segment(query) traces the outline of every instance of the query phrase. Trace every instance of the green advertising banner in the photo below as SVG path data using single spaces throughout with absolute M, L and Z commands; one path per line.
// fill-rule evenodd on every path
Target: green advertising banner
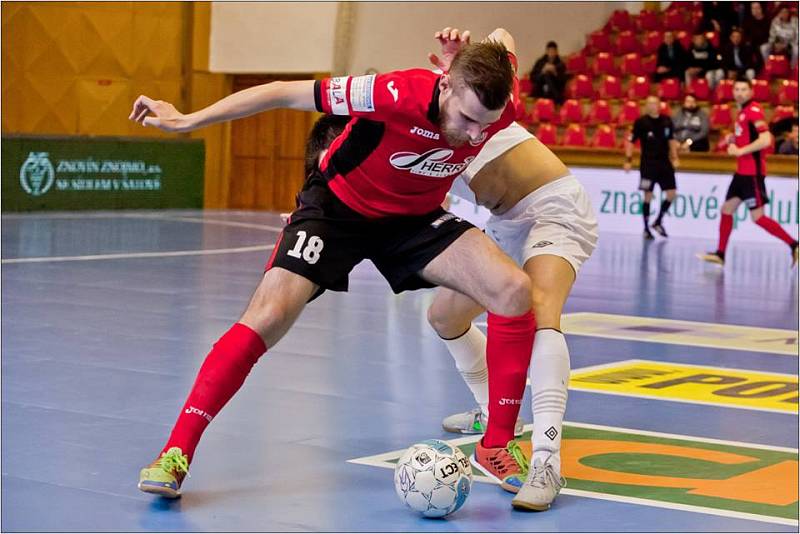
M 160 140 L 129 138 L 14 136 L 2 136 L 2 211 L 110 209 L 202 208 L 204 183 L 204 146 L 202 140 Z

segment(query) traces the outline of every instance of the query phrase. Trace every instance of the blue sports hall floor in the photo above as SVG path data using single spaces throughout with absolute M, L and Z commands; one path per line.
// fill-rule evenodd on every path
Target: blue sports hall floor
M 573 374 L 566 421 L 564 456 L 574 455 L 567 487 L 549 511 L 532 514 L 511 510 L 509 493 L 477 479 L 463 509 L 443 520 L 426 520 L 402 506 L 394 492 L 390 465 L 394 452 L 426 438 L 460 439 L 441 430 L 441 417 L 473 406 L 447 351 L 424 319 L 432 290 L 394 296 L 371 264 L 361 264 L 352 272 L 350 293 L 327 293 L 308 306 L 291 332 L 262 358 L 240 392 L 209 427 L 199 447 L 181 500 L 165 501 L 137 491 L 138 470 L 158 453 L 211 344 L 237 319 L 256 285 L 282 225 L 276 213 L 231 211 L 134 211 L 2 215 L 2 530 L 7 531 L 601 531 L 606 532 L 797 531 L 797 372 L 798 280 L 785 246 L 778 242 L 754 245 L 733 240 L 725 269 L 700 263 L 693 255 L 712 246 L 708 241 L 676 239 L 643 242 L 638 236 L 603 234 L 597 251 L 581 272 L 565 311 Z M 646 368 L 649 362 L 683 379 L 683 385 L 649 394 L 635 382 L 575 381 L 577 375 Z M 609 447 L 578 454 L 588 438 Z M 521 412 L 527 424 L 532 421 L 528 394 Z

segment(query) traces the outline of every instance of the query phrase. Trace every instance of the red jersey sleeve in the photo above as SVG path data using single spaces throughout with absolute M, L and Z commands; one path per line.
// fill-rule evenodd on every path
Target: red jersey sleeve
M 365 118 L 378 121 L 384 121 L 401 109 L 405 99 L 411 97 L 407 88 L 406 79 L 395 72 L 383 74 L 377 74 L 351 77 L 347 76 L 326 78 L 315 83 L 315 102 L 317 110 L 324 113 Z
M 762 133 L 769 130 L 766 120 L 764 112 L 762 107 L 758 105 L 751 105 L 747 107 L 745 114 L 747 121 L 751 122 L 755 127 L 757 132 Z

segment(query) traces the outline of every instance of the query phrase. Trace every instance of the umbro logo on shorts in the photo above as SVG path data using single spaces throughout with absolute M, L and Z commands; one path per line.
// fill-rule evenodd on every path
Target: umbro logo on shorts
M 530 247 L 532 248 L 542 248 L 548 246 L 553 245 L 553 242 L 544 240 L 540 241 L 535 244 Z

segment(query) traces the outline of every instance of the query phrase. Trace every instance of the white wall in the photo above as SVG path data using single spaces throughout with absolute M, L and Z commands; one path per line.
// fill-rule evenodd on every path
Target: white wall
M 432 36 L 435 31 L 449 25 L 471 30 L 475 36 L 484 35 L 497 27 L 504 27 L 514 35 L 517 42 L 521 69 L 526 72 L 541 54 L 547 41 L 557 40 L 563 56 L 584 46 L 586 34 L 602 26 L 614 9 L 640 10 L 642 2 L 363 2 L 348 5 L 352 11 L 350 55 L 345 61 L 348 71 L 355 74 L 374 68 L 383 71 L 426 65 L 427 53 L 437 48 Z M 334 70 L 334 43 L 338 2 L 218 3 L 214 2 L 212 6 L 210 61 L 213 72 L 324 72 Z
M 337 8 L 337 2 L 279 2 L 259 3 L 237 2 L 212 2 L 209 69 L 213 72 L 251 73 L 329 72 L 332 67 L 334 34 Z
M 517 43 L 521 71 L 527 72 L 539 56 L 543 54 L 546 41 L 555 40 L 559 45 L 562 57 L 583 47 L 586 34 L 602 26 L 617 6 L 611 2 L 464 2 L 372 2 L 359 4 L 350 69 L 352 73 L 359 73 L 371 67 L 384 71 L 426 65 L 427 53 L 437 49 L 432 33 L 448 25 L 470 30 L 476 37 L 484 36 L 497 27 L 503 27 L 510 31 Z

